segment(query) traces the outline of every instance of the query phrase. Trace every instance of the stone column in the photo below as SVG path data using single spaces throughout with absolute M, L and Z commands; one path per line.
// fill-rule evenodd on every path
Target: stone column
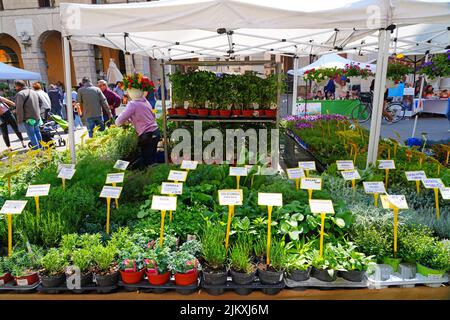
M 150 61 L 149 57 L 138 55 L 134 55 L 134 65 L 136 72 L 144 74 L 145 76 L 149 76 L 150 74 Z M 132 74 L 134 73 L 133 64 L 133 59 L 132 55 L 125 55 L 126 70 L 127 74 Z
M 46 59 L 45 54 L 36 50 L 35 47 L 30 47 L 23 50 L 22 53 L 22 57 L 24 65 L 24 69 L 30 71 L 35 72 L 41 74 L 42 81 L 48 85 L 48 65 Z
M 93 45 L 86 44 L 78 42 L 72 40 L 71 43 L 73 60 L 75 69 L 75 75 L 77 83 L 80 83 L 83 77 L 88 77 L 95 84 L 97 81 L 97 77 L 95 63 L 94 49 Z

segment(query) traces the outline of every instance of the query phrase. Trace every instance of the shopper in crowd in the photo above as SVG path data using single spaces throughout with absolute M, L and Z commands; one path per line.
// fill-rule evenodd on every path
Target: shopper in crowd
M 155 110 L 157 100 L 156 99 L 155 91 L 150 91 L 145 93 L 147 100 L 150 104 L 153 110 L 154 108 Z
M 157 92 L 157 98 L 158 100 L 162 100 L 162 92 L 161 79 L 158 79 L 157 82 L 158 87 Z M 166 85 L 164 88 L 164 96 L 166 100 L 168 99 Z
M 448 91 L 449 90 L 445 89 L 441 91 L 439 96 L 441 100 L 442 99 L 446 99 L 449 98 Z
M 77 101 L 77 96 L 78 96 L 77 92 L 77 88 L 73 87 L 75 88 L 72 88 L 71 98 L 72 104 L 72 109 L 74 121 L 74 130 L 78 130 L 83 128 L 83 124 L 81 118 L 81 110 L 79 105 Z M 67 95 L 65 93 L 64 98 L 65 104 L 67 107 L 66 98 L 67 100 Z
M 88 78 L 84 77 L 82 81 L 83 86 L 78 90 L 77 102 L 79 103 L 83 114 L 83 118 L 86 119 L 87 127 L 88 127 L 89 137 L 93 137 L 93 129 L 97 126 L 99 126 L 102 132 L 105 128 L 103 118 L 103 109 L 108 116 L 108 118 L 113 118 L 106 98 L 100 89 L 94 86 Z
M 8 149 L 12 152 L 9 136 L 8 125 L 10 125 L 14 131 L 21 142 L 24 149 L 26 146 L 22 134 L 19 129 L 17 122 L 13 114 L 8 107 L 14 107 L 16 103 L 6 98 L 0 96 L 0 127 L 4 142 Z
M 49 89 L 48 95 L 50 99 L 51 103 L 51 110 L 52 114 L 57 115 L 63 118 L 63 112 L 62 114 L 63 104 L 63 96 L 61 92 L 57 87 L 55 84 L 50 84 Z
M 33 88 L 39 96 L 41 103 L 40 109 L 41 115 L 41 117 L 45 122 L 48 121 L 48 115 L 51 109 L 51 101 L 49 96 L 43 89 L 42 91 L 42 86 L 40 82 L 36 82 L 33 84 Z
M 15 104 L 16 104 L 16 108 L 17 122 L 20 124 L 24 123 L 28 137 L 33 149 L 41 148 L 40 142 L 42 139 L 39 127 L 42 123 L 40 115 L 40 102 L 39 95 L 33 90 L 29 89 L 26 85 L 24 81 L 19 80 L 15 82 L 15 88 L 17 92 Z
M 125 92 L 123 88 L 124 86 L 123 82 L 122 81 L 118 81 L 116 84 L 116 85 L 113 91 L 120 96 L 121 100 L 123 100 Z
M 331 99 L 332 96 L 334 100 L 335 92 L 335 84 L 334 79 L 329 79 L 328 83 L 327 84 L 324 89 L 325 95 L 327 99 Z
M 434 89 L 432 85 L 427 85 L 423 93 L 423 98 L 430 98 L 434 97 Z
M 120 126 L 128 121 L 132 123 L 138 134 L 138 143 L 141 150 L 141 157 L 133 166 L 137 168 L 148 166 L 156 162 L 157 145 L 160 139 L 160 133 L 156 121 L 155 115 L 152 110 L 151 106 L 144 96 L 142 98 L 130 101 L 123 112 L 118 117 L 116 121 L 116 125 Z
M 109 88 L 107 83 L 105 80 L 101 80 L 99 81 L 98 82 L 98 86 L 107 100 L 109 108 L 111 112 L 112 117 L 115 119 L 116 117 L 116 113 L 115 109 L 119 107 L 120 107 L 121 103 L 122 100 L 120 96 Z M 103 111 L 103 114 L 104 122 L 108 122 L 108 124 L 110 124 L 109 120 L 111 119 L 105 111 Z
M 324 96 L 321 90 L 318 90 L 315 96 L 314 95 L 314 99 L 319 100 L 323 100 Z

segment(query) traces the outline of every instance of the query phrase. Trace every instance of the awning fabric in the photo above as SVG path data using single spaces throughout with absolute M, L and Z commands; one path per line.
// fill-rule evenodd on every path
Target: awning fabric
M 38 73 L 32 72 L 11 66 L 7 64 L 3 63 L 0 62 L 0 80 L 41 80 L 41 75 Z

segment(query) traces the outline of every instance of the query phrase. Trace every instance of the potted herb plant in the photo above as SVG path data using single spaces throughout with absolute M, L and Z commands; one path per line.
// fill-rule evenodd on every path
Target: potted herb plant
M 134 244 L 129 247 L 124 248 L 120 255 L 121 261 L 119 265 L 120 269 L 120 273 L 123 283 L 128 284 L 136 284 L 140 282 L 143 278 L 145 272 L 143 258 L 144 260 L 144 250 L 138 245 Z
M 228 271 L 225 264 L 226 260 L 227 252 L 224 242 L 225 236 L 224 228 L 219 224 L 214 224 L 208 221 L 201 239 L 202 247 L 202 256 L 204 261 L 203 268 L 203 275 L 205 283 L 211 285 L 221 285 L 226 283 L 228 274 Z
M 116 261 L 117 249 L 114 245 L 110 244 L 104 246 L 100 244 L 91 249 L 91 253 L 92 251 L 93 268 L 97 286 L 104 287 L 111 287 L 116 285 L 118 281 L 118 277 L 119 273 L 118 270 L 119 268 Z
M 27 251 L 23 249 L 21 250 L 14 251 L 9 259 L 9 264 L 11 273 L 15 281 L 18 286 L 29 286 L 35 284 L 39 282 L 39 277 L 38 273 L 39 265 L 39 261 L 41 256 L 39 252 Z
M 298 242 L 289 242 L 287 245 L 287 261 L 286 272 L 287 278 L 296 281 L 305 281 L 309 279 L 312 267 L 312 246 L 313 242 L 309 242 L 305 244 Z
M 92 266 L 93 268 L 92 259 L 92 255 L 90 250 L 85 248 L 84 248 L 74 250 L 71 257 L 73 266 L 79 268 L 81 275 L 81 279 L 80 283 L 81 287 L 85 287 L 90 285 L 93 281 L 93 277 Z M 67 278 L 75 272 L 72 268 L 68 268 Z
M 183 286 L 191 285 L 198 282 L 199 270 L 200 266 L 199 261 L 191 253 L 184 251 L 178 251 L 174 253 L 169 267 L 175 275 L 175 279 L 176 285 Z
M 160 247 L 158 246 L 148 252 L 148 258 L 144 259 L 144 266 L 145 264 L 147 278 L 150 284 L 155 285 L 163 285 L 169 282 L 171 274 L 169 268 L 171 262 L 172 256 L 170 249 L 167 247 Z
M 13 277 L 11 275 L 10 271 L 9 262 L 8 258 L 4 257 L 0 257 L 0 286 L 4 285 L 8 283 L 13 280 Z
M 319 250 L 315 250 L 313 256 L 312 264 L 313 268 L 311 274 L 311 276 L 319 280 L 327 282 L 334 282 L 337 278 L 337 272 L 339 269 L 345 270 L 339 266 L 335 253 L 336 249 L 333 245 L 328 243 L 324 248 L 324 252 L 322 257 L 320 257 Z
M 252 283 L 254 281 L 256 274 L 256 266 L 251 262 L 251 258 L 250 254 L 249 249 L 245 244 L 237 242 L 232 246 L 230 253 L 230 271 L 233 282 L 237 284 L 244 285 Z
M 188 99 L 188 95 L 189 89 L 187 85 L 187 82 L 189 78 L 189 74 L 184 74 L 179 70 L 169 76 L 172 86 L 172 93 L 173 107 L 168 109 L 168 115 L 174 115 L 178 114 L 186 116 L 189 110 L 184 110 L 184 104 Z M 197 111 L 191 109 L 189 112 L 193 114 Z
M 65 256 L 61 251 L 56 248 L 52 248 L 41 258 L 41 264 L 43 269 L 40 272 L 40 276 L 41 282 L 43 287 L 52 288 L 62 286 L 66 279 L 65 271 L 69 264 Z
M 278 76 L 275 74 L 270 74 L 264 81 L 263 90 L 261 98 L 261 104 L 265 110 L 264 111 L 265 116 L 271 118 L 275 118 L 277 114 L 278 110 L 277 103 L 278 81 Z M 282 84 L 281 89 L 281 93 L 285 92 L 284 91 L 284 87 Z
M 343 261 L 341 262 L 342 266 L 346 271 L 339 271 L 338 275 L 349 281 L 354 282 L 361 282 L 363 279 L 366 271 L 371 264 L 375 264 L 373 260 L 374 256 L 367 256 L 363 253 L 357 252 L 356 247 L 353 243 L 349 242 L 345 248 L 343 248 Z
M 430 246 L 425 250 L 420 250 L 417 261 L 417 272 L 425 276 L 443 276 L 446 272 L 450 270 L 450 244 L 445 241 L 437 241 L 435 238 L 434 245 Z
M 260 283 L 272 285 L 277 284 L 283 281 L 283 277 L 286 265 L 286 251 L 285 247 L 284 240 L 273 240 L 271 244 L 270 251 L 270 264 L 261 265 L 258 272 Z

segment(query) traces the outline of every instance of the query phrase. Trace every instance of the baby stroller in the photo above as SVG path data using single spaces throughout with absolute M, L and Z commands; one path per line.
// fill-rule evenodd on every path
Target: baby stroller
M 61 147 L 66 145 L 66 141 L 62 137 L 58 129 L 60 126 L 66 134 L 68 130 L 68 123 L 58 115 L 55 115 L 49 112 L 48 117 L 49 120 L 44 123 L 40 128 L 40 132 L 42 137 L 43 142 L 47 143 L 53 140 L 55 146 Z M 54 137 L 57 136 L 57 138 Z

